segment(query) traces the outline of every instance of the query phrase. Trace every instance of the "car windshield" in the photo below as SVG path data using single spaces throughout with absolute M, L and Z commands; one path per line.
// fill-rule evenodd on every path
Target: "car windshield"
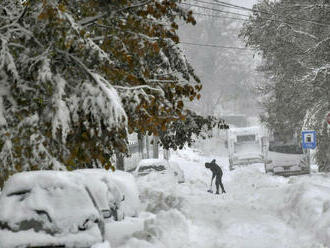
M 240 135 L 242 136 L 237 136 L 237 142 L 251 142 L 255 141 L 255 135 Z
M 269 149 L 269 151 L 273 152 L 289 154 L 303 154 L 303 151 L 302 147 L 296 144 L 291 144 L 275 145 L 270 144 Z

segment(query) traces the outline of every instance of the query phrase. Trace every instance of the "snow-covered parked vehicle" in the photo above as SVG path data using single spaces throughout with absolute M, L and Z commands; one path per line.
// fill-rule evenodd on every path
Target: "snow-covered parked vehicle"
M 181 169 L 176 163 L 167 161 L 168 160 L 160 159 L 144 159 L 139 162 L 139 163 L 134 172 L 135 177 L 136 176 L 142 176 L 147 175 L 151 173 L 156 173 L 162 175 L 167 175 L 175 177 L 177 182 L 179 183 L 183 183 L 185 182 L 184 173 Z
M 236 128 L 232 128 L 228 130 L 227 135 L 228 148 L 229 158 L 229 166 L 230 170 L 234 169 L 236 166 L 245 165 L 256 163 L 263 163 L 265 159 L 265 154 L 268 148 L 268 136 L 264 128 L 257 126 L 252 127 Z
M 104 241 L 107 222 L 111 222 L 122 219 L 124 215 L 131 215 L 136 214 L 134 207 L 138 198 L 137 192 L 130 192 L 125 196 L 122 191 L 129 191 L 123 187 L 123 180 L 131 177 L 130 184 L 135 183 L 132 176 L 127 173 L 114 173 L 101 170 L 80 170 L 72 172 L 47 171 L 27 172 L 15 174 L 6 182 L 0 197 L 0 247 L 10 248 L 15 247 L 91 247 Z M 125 197 L 127 197 L 126 207 L 122 207 Z
M 138 214 L 140 206 L 139 194 L 138 191 L 134 176 L 130 173 L 122 171 L 117 170 L 113 172 L 109 172 L 103 169 L 83 169 L 74 171 L 74 173 L 81 173 L 86 175 L 90 177 L 97 178 L 101 181 L 106 182 L 108 189 L 108 194 L 112 195 L 111 192 L 117 192 L 114 187 L 118 188 L 122 195 L 116 197 L 117 201 L 122 196 L 122 200 L 120 203 L 120 209 L 116 201 L 111 200 L 108 202 L 110 209 L 115 210 L 111 212 L 116 215 L 117 219 L 115 220 L 122 220 L 126 216 L 132 217 L 136 217 Z M 111 197 L 104 198 L 102 199 L 111 199 Z
M 278 135 L 276 133 L 270 135 L 269 149 L 267 153 L 267 158 L 265 161 L 265 169 L 266 173 L 271 173 L 277 175 L 286 176 L 290 176 L 306 174 L 310 174 L 310 154 L 308 150 L 303 149 L 298 138 L 294 137 L 289 138 L 285 141 L 279 139 Z

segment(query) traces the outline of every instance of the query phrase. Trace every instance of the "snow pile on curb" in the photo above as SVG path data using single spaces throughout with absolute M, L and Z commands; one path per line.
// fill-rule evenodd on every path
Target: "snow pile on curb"
M 177 193 L 177 189 L 178 185 L 175 177 L 169 175 L 165 175 L 159 176 L 158 172 L 154 172 L 142 177 L 138 178 L 137 182 L 138 182 L 140 194 L 140 199 L 144 209 L 149 212 L 153 213 L 157 213 L 161 211 L 161 210 L 180 209 L 183 199 Z
M 110 173 L 110 177 L 118 186 L 125 197 L 124 201 L 122 201 L 121 206 L 121 208 L 126 216 L 138 216 L 138 215 L 141 210 L 141 206 L 139 198 L 139 194 L 135 179 L 133 175 L 122 171 L 117 170 L 114 172 Z
M 330 186 L 324 186 L 308 182 L 302 182 L 287 189 L 287 190 L 280 212 L 287 222 L 297 228 L 308 230 L 315 235 L 315 237 L 325 244 L 330 245 Z
M 111 248 L 111 247 L 108 241 L 105 241 L 105 242 L 93 245 L 91 248 Z
M 144 226 L 143 230 L 134 233 L 133 235 L 121 248 L 133 247 L 136 248 L 181 248 L 186 246 L 187 240 L 187 232 L 189 232 L 189 225 L 186 218 L 182 213 L 175 209 L 167 211 L 161 211 L 156 215 L 151 214 L 146 218 L 144 222 Z

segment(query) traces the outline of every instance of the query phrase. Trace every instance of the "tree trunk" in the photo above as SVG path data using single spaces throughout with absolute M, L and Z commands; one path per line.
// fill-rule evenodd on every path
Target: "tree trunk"
M 165 160 L 169 160 L 170 156 L 170 151 L 166 149 L 164 149 L 163 152 L 164 158 Z
M 148 158 L 149 160 L 150 156 L 150 148 L 149 144 L 150 146 L 149 140 L 149 136 L 147 135 L 145 136 L 146 146 L 146 153 L 147 151 L 146 158 Z
M 138 133 L 138 139 L 139 153 L 141 158 L 144 159 L 144 148 L 143 135 L 140 133 Z
M 158 136 L 153 136 L 153 158 L 157 159 L 159 158 L 159 154 L 158 139 L 159 139 Z
M 124 156 L 122 154 L 118 153 L 116 153 L 116 169 L 124 171 L 125 170 L 124 161 Z

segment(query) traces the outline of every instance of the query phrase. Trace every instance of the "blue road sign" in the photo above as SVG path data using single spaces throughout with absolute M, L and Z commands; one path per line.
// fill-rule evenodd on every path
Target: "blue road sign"
M 305 149 L 315 149 L 316 147 L 316 131 L 302 131 L 302 147 Z

